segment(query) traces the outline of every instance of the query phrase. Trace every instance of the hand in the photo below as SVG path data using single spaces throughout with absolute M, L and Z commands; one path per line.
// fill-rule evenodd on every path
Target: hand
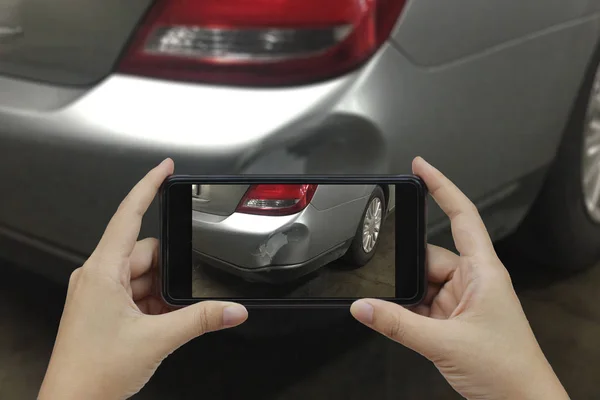
M 174 172 L 173 162 L 167 159 L 143 178 L 127 196 L 110 222 L 98 246 L 84 265 L 73 273 L 70 280 L 64 309 L 50 363 L 39 395 L 39 399 L 123 399 L 135 394 L 145 385 L 164 359 L 183 344 L 207 332 L 235 326 L 247 320 L 247 311 L 243 306 L 232 303 L 207 301 L 174 311 L 168 309 L 154 291 L 158 250 L 158 243 L 154 238 L 137 242 L 143 216 L 165 178 Z
M 421 354 L 433 362 L 454 389 L 467 399 L 568 399 L 568 396 L 539 347 L 513 288 L 509 274 L 497 256 L 489 236 L 475 206 L 454 184 L 420 157 L 413 162 L 413 171 L 425 181 L 432 196 L 451 220 L 452 233 L 459 255 L 444 249 L 429 245 L 427 251 L 429 274 L 429 287 L 425 301 L 411 311 L 398 305 L 383 301 L 370 299 L 359 300 L 352 305 L 351 312 L 360 321 L 377 331 Z

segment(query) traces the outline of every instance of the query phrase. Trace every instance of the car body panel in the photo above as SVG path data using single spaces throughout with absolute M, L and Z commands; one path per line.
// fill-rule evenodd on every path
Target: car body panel
M 333 114 L 308 137 L 288 146 L 284 152 L 280 149 L 271 151 L 265 145 L 262 157 L 250 171 L 264 172 L 274 165 L 297 165 L 296 173 L 343 173 L 344 169 L 357 169 L 366 172 L 386 165 L 389 173 L 408 172 L 413 157 L 420 154 L 442 170 L 476 202 L 493 197 L 506 186 L 552 162 L 588 64 L 595 50 L 599 21 L 595 20 L 568 29 L 523 42 L 462 63 L 433 70 L 413 65 L 401 52 L 384 50 L 371 71 L 367 68 L 352 90 L 352 96 L 338 103 Z M 432 206 L 429 220 L 433 225 L 444 218 L 439 207 Z M 381 96 L 384 92 L 392 96 L 384 100 Z M 360 123 L 365 120 L 377 122 L 372 124 Z M 351 166 L 344 160 L 354 160 Z M 560 96 L 548 95 L 560 92 Z
M 241 88 L 172 82 L 113 74 L 97 84 L 84 88 L 60 87 L 0 76 L 0 174 L 4 188 L 0 201 L 0 251 L 18 261 L 13 244 L 23 243 L 70 265 L 92 252 L 105 226 L 127 192 L 144 173 L 166 156 L 174 158 L 178 174 L 340 174 L 399 174 L 409 172 L 412 158 L 420 154 L 446 173 L 479 206 L 495 239 L 514 229 L 534 199 L 545 169 L 552 162 L 572 105 L 600 36 L 600 23 L 596 16 L 584 17 L 592 2 L 577 1 L 560 3 L 567 16 L 553 25 L 541 2 L 538 13 L 528 11 L 518 25 L 531 25 L 527 32 L 509 26 L 504 36 L 493 30 L 478 33 L 486 38 L 469 39 L 454 52 L 445 50 L 436 60 L 434 41 L 407 33 L 420 23 L 433 23 L 425 13 L 414 13 L 414 0 L 396 29 L 398 43 L 386 43 L 368 63 L 353 73 L 328 81 L 290 88 Z M 158 214 L 153 207 L 145 217 L 141 237 L 158 235 Z M 447 223 L 438 207 L 432 206 L 429 214 L 430 228 L 437 233 Z M 444 25 L 449 36 L 464 39 L 460 29 Z M 496 15 L 480 8 L 478 18 L 487 18 L 489 26 Z M 485 211 L 493 209 L 505 217 L 492 218 Z M 569 15 L 583 17 L 564 24 Z M 493 2 L 488 2 L 490 8 L 508 7 Z M 439 30 L 437 37 L 442 42 L 447 32 Z
M 336 208 L 348 202 L 353 201 L 358 198 L 362 198 L 371 195 L 376 185 L 324 185 L 322 184 L 317 187 L 310 204 L 318 211 L 324 211 Z
M 207 214 L 222 216 L 228 216 L 233 214 L 250 186 L 241 184 L 230 185 L 222 184 L 201 184 L 201 194 L 192 196 L 192 210 Z
M 104 0 L 100 2 L 91 0 L 3 0 L 3 8 L 11 11 L 14 15 L 13 20 L 22 27 L 24 33 L 8 41 L 0 41 L 0 74 L 61 85 L 89 85 L 99 81 L 110 73 L 139 21 L 153 0 Z M 0 27 L 3 22 L 0 18 Z
M 493 49 L 498 46 L 511 46 L 530 39 L 532 35 L 540 36 L 597 18 L 598 2 L 586 0 L 543 0 L 519 0 L 497 1 L 463 0 L 459 2 L 432 0 L 412 0 L 407 3 L 401 20 L 393 34 L 393 40 L 416 65 L 430 67 L 457 61 L 463 58 Z
M 343 256 L 347 251 L 351 241 L 347 241 L 338 245 L 311 259 L 301 263 L 272 266 L 273 265 L 257 268 L 244 268 L 207 255 L 203 253 L 194 252 L 194 257 L 201 262 L 241 278 L 249 282 L 256 282 L 274 284 L 288 283 L 296 281 L 332 262 Z

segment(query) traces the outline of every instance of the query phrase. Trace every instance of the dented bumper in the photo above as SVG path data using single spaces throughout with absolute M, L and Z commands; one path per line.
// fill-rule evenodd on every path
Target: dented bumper
M 196 257 L 209 264 L 247 278 L 247 274 L 266 275 L 269 281 L 269 276 L 280 275 L 304 275 L 342 256 L 347 249 L 354 235 L 368 198 L 360 198 L 328 209 L 317 209 L 311 204 L 301 212 L 290 216 L 265 216 L 237 213 L 227 216 L 219 216 L 193 211 L 192 218 L 192 246 Z M 279 273 L 273 271 L 288 271 Z
M 196 251 L 194 253 L 196 260 L 251 282 L 272 283 L 284 283 L 293 281 L 313 272 L 343 256 L 351 244 L 351 239 L 323 253 L 312 259 L 302 263 L 297 264 L 279 265 L 271 265 L 259 268 L 247 268 L 241 267 Z

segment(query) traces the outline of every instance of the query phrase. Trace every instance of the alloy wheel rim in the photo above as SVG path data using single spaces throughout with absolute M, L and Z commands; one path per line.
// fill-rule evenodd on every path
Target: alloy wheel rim
M 370 202 L 366 212 L 363 224 L 362 246 L 365 253 L 370 253 L 374 248 L 377 242 L 381 226 L 382 216 L 382 203 L 379 198 L 375 197 Z
M 595 78 L 593 88 L 585 121 L 582 155 L 582 185 L 585 205 L 589 215 L 594 222 L 600 223 L 600 69 Z

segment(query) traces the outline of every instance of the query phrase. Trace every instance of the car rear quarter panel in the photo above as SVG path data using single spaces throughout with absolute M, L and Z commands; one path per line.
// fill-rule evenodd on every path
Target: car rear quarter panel
M 382 52 L 377 74 L 368 72 L 354 96 L 359 101 L 339 104 L 337 112 L 367 115 L 379 122 L 377 126 L 388 146 L 390 169 L 393 173 L 409 172 L 411 160 L 418 155 L 423 156 L 447 175 L 476 203 L 490 205 L 488 198 L 499 202 L 519 189 L 519 179 L 547 166 L 553 161 L 574 101 L 600 37 L 598 19 L 594 18 L 483 53 L 436 67 L 425 67 L 417 65 L 401 51 Z M 533 199 L 529 199 L 511 211 L 512 218 L 506 218 L 505 233 L 517 225 Z M 429 221 L 435 225 L 444 219 L 439 207 L 431 205 Z
M 333 184 L 331 185 L 319 185 L 311 202 L 312 206 L 321 211 L 327 210 L 361 198 L 370 195 L 375 185 L 363 185 Z
M 587 0 L 507 0 L 469 0 L 451 1 L 429 0 L 411 0 L 407 4 L 401 19 L 393 35 L 393 40 L 412 62 L 420 66 L 437 66 L 487 51 L 497 46 L 507 46 L 514 45 L 513 41 L 521 42 L 530 39 L 529 36 L 543 35 L 552 31 L 578 24 L 588 19 L 593 19 L 600 10 L 599 2 Z

